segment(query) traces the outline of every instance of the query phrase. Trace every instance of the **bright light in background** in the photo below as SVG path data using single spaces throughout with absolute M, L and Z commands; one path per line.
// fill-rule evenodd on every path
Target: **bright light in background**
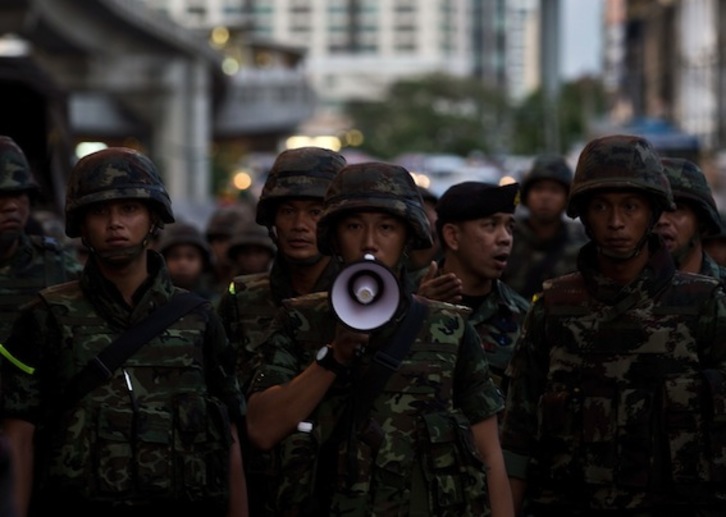
M 31 47 L 29 42 L 21 38 L 14 33 L 10 33 L 0 37 L 0 56 L 7 57 L 21 57 L 30 54 Z
M 339 151 L 342 146 L 340 139 L 338 137 L 330 135 L 324 135 L 312 137 L 301 135 L 296 135 L 289 137 L 286 141 L 286 149 L 293 149 L 310 146 L 325 148 L 335 151 Z
M 240 70 L 240 66 L 239 62 L 235 59 L 231 57 L 225 57 L 222 63 L 221 67 L 223 72 L 227 75 L 234 75 Z
M 517 181 L 514 177 L 506 175 L 505 175 L 498 182 L 499 186 L 504 186 L 509 184 L 516 183 Z
M 363 144 L 364 140 L 363 134 L 360 130 L 356 129 L 352 129 L 345 132 L 342 138 L 346 146 L 357 147 Z
M 246 190 L 251 187 L 252 183 L 252 177 L 248 172 L 244 171 L 238 171 L 233 178 L 233 184 L 236 189 L 241 190 Z
M 80 159 L 85 156 L 94 152 L 99 151 L 108 147 L 106 143 L 102 142 L 81 142 L 76 146 L 75 151 L 76 157 Z
M 213 29 L 211 33 L 211 40 L 212 44 L 218 47 L 221 47 L 228 43 L 230 36 L 229 30 L 225 27 L 220 26 Z
M 411 175 L 416 185 L 423 188 L 429 188 L 431 184 L 431 180 L 427 175 L 419 173 L 411 172 Z

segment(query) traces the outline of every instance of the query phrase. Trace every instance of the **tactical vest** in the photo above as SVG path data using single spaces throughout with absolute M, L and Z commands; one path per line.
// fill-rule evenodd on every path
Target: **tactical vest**
M 49 424 L 49 438 L 45 468 L 45 488 L 78 495 L 88 501 L 111 502 L 120 499 L 127 503 L 142 504 L 152 501 L 204 501 L 227 504 L 230 438 L 229 419 L 225 406 L 207 391 L 203 343 L 208 318 L 197 309 L 186 315 L 143 346 L 119 368 L 105 384 L 94 389 L 58 419 L 57 425 Z M 41 293 L 60 332 L 58 341 L 62 346 L 56 351 L 53 389 L 59 393 L 74 374 L 119 335 L 118 329 L 112 329 L 83 294 L 76 281 L 46 289 Z
M 699 328 L 699 307 L 713 294 L 718 282 L 700 276 L 678 273 L 661 292 L 651 296 L 644 292 L 615 305 L 605 305 L 590 297 L 579 272 L 546 283 L 543 299 L 546 313 L 546 342 L 550 344 L 546 389 L 539 402 L 537 439 L 531 485 L 558 493 L 569 490 L 574 493 L 586 486 L 595 491 L 605 487 L 612 488 L 610 503 L 621 509 L 640 506 L 644 502 L 617 500 L 613 494 L 675 490 L 722 485 L 726 480 L 726 415 L 723 390 L 710 390 L 699 357 L 698 342 L 706 346 L 715 338 Z
M 339 464 L 338 486 L 332 488 L 332 513 L 355 516 L 428 514 L 432 515 L 481 516 L 490 514 L 485 469 L 474 445 L 468 420 L 461 412 L 453 407 L 453 387 L 460 342 L 465 326 L 466 314 L 458 313 L 453 305 L 430 301 L 430 314 L 398 370 L 392 374 L 374 403 L 368 423 L 349 443 L 353 449 L 350 455 L 345 443 L 339 448 Z M 279 510 L 304 507 L 310 502 L 315 462 L 319 448 L 328 438 L 343 410 L 351 388 L 335 384 L 311 418 L 312 432 L 296 431 L 281 442 L 283 478 L 278 494 Z M 290 316 L 300 323 L 294 340 L 305 352 L 305 361 L 312 362 L 315 351 L 332 336 L 331 313 L 327 309 L 327 296 L 320 294 L 289 301 L 304 317 Z M 354 469 L 350 468 L 350 457 L 355 458 Z M 371 359 L 369 353 L 363 364 Z
M 258 347 L 263 343 L 272 322 L 279 308 L 275 303 L 271 295 L 269 273 L 258 273 L 260 274 L 245 275 L 236 277 L 233 282 L 234 291 L 230 293 L 232 297 L 235 309 L 235 316 L 228 321 L 232 334 L 231 339 L 240 341 L 235 343 L 237 350 L 237 373 L 241 387 L 246 387 L 255 368 L 253 361 Z
M 4 340 L 10 333 L 13 324 L 19 313 L 20 307 L 34 298 L 43 288 L 70 280 L 64 266 L 58 243 L 51 238 L 35 236 L 28 236 L 33 250 L 33 256 L 31 260 L 22 270 L 11 270 L 8 275 L 0 275 L 0 340 Z

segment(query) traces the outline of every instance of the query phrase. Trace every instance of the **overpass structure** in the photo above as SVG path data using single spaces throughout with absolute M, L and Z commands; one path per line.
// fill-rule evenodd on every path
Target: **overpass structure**
M 53 193 L 48 202 L 62 208 L 66 173 L 72 164 L 74 142 L 86 139 L 141 148 L 158 164 L 175 205 L 201 206 L 210 204 L 211 158 L 215 139 L 255 138 L 258 129 L 266 135 L 287 134 L 312 112 L 312 96 L 301 71 L 288 70 L 280 74 L 250 70 L 235 78 L 222 73 L 223 54 L 210 46 L 204 38 L 134 0 L 3 0 L 0 4 L 0 107 L 6 115 L 0 122 L 0 133 L 12 135 L 26 151 L 46 193 Z M 292 90 L 298 95 L 282 95 Z

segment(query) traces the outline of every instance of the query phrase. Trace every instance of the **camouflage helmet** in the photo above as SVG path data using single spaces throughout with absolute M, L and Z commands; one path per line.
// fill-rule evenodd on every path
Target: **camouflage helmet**
M 96 202 L 121 199 L 130 199 L 145 200 L 151 203 L 152 209 L 158 216 L 162 223 L 173 223 L 174 219 L 169 196 L 156 167 L 149 158 L 135 150 L 123 147 L 110 147 L 84 156 L 75 164 L 68 180 L 65 209 L 66 219 L 66 234 L 71 238 L 80 236 L 83 209 Z
M 274 224 L 276 204 L 282 199 L 292 197 L 297 198 L 310 198 L 322 200 L 331 181 L 335 176 L 346 164 L 345 158 L 338 153 L 324 148 L 314 147 L 304 147 L 284 151 L 278 155 L 273 164 L 259 198 L 257 208 L 256 223 L 270 228 Z
M 206 266 L 210 266 L 212 259 L 212 253 L 209 245 L 198 228 L 192 224 L 185 222 L 176 222 L 164 228 L 159 239 L 158 245 L 156 247 L 159 252 L 165 256 L 171 247 L 184 244 L 196 246 L 201 252 Z
M 674 209 L 672 192 L 662 166 L 660 157 L 650 142 L 641 137 L 628 135 L 611 135 L 594 139 L 587 144 L 580 155 L 572 183 L 567 206 L 567 215 L 574 219 L 580 215 L 583 200 L 595 190 L 608 189 L 630 189 L 639 190 L 650 197 L 657 212 Z
M 235 257 L 243 247 L 252 245 L 267 249 L 273 256 L 276 252 L 276 247 L 266 227 L 260 225 L 253 221 L 249 221 L 239 225 L 234 229 L 227 253 L 230 259 L 234 259 Z
M 553 154 L 544 154 L 536 157 L 531 167 L 522 180 L 521 187 L 521 198 L 523 206 L 527 206 L 527 200 L 529 191 L 534 183 L 540 180 L 552 180 L 562 185 L 566 190 L 567 194 L 569 194 L 573 173 L 571 168 L 563 156 Z
M 684 199 L 695 204 L 701 216 L 699 219 L 707 224 L 703 236 L 720 233 L 722 224 L 710 187 L 702 170 L 694 163 L 687 159 L 671 157 L 663 157 L 662 162 L 665 173 L 669 181 L 673 195 L 675 200 Z
M 343 168 L 333 180 L 325 196 L 323 212 L 317 224 L 317 244 L 322 254 L 333 254 L 332 244 L 336 220 L 347 212 L 369 210 L 384 211 L 403 219 L 412 228 L 411 249 L 426 249 L 432 247 L 432 237 L 429 221 L 425 212 L 421 195 L 410 173 L 403 167 L 391 164 L 375 162 L 368 162 L 349 165 Z
M 9 192 L 19 192 L 26 191 L 30 194 L 35 194 L 40 189 L 32 174 L 29 163 L 23 151 L 11 137 L 5 136 L 0 136 L 0 191 Z
M 205 229 L 205 236 L 208 242 L 218 237 L 231 238 L 235 227 L 242 223 L 252 220 L 254 212 L 253 208 L 248 204 L 237 202 L 220 206 L 211 215 Z

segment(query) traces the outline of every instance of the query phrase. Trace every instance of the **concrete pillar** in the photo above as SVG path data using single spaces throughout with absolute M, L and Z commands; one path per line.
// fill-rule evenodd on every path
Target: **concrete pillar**
M 211 202 L 210 158 L 211 126 L 212 117 L 209 81 L 209 72 L 203 61 L 177 58 L 171 60 L 164 66 L 163 75 L 164 93 L 159 100 L 161 105 L 159 111 L 161 120 L 154 126 L 153 145 L 156 154 L 155 158 L 161 169 L 176 212 L 188 217 L 194 217 L 190 213 L 206 210 Z
M 560 152 L 560 144 L 558 108 L 560 89 L 560 60 L 559 56 L 560 42 L 560 0 L 541 0 L 541 28 L 540 32 L 541 44 L 541 63 L 542 85 L 545 103 L 545 143 L 548 151 L 555 152 Z

